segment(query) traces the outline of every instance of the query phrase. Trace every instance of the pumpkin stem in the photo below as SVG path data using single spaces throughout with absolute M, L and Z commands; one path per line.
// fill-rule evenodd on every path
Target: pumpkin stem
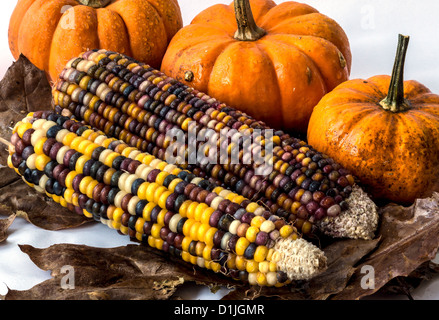
M 408 100 L 404 98 L 404 69 L 405 59 L 407 51 L 409 40 L 409 36 L 405 36 L 400 34 L 398 40 L 398 44 L 394 67 L 392 73 L 391 80 L 387 97 L 380 102 L 380 105 L 386 110 L 393 112 L 401 112 L 410 109 L 410 104 Z
M 80 4 L 88 6 L 94 8 L 102 8 L 107 6 L 113 0 L 77 0 Z
M 238 25 L 238 29 L 235 34 L 234 38 L 241 41 L 255 41 L 263 37 L 266 33 L 266 31 L 258 26 L 256 24 L 251 8 L 249 0 L 234 0 L 235 14 L 236 20 Z

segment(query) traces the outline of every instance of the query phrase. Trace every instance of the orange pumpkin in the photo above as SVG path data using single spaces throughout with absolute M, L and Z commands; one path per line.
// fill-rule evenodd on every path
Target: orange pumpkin
M 105 49 L 127 54 L 138 60 L 149 64 L 158 68 L 171 38 L 183 26 L 180 9 L 177 0 L 19 0 L 11 17 L 9 29 L 9 43 L 11 51 L 16 60 L 21 52 L 37 67 L 47 72 L 53 81 L 63 69 L 68 61 L 82 52 L 92 49 Z
M 349 77 L 351 62 L 351 54 L 348 38 L 340 26 L 333 20 L 307 5 L 289 1 L 277 5 L 271 0 L 236 0 L 231 5 L 218 4 L 208 8 L 195 17 L 191 24 L 181 29 L 172 40 L 163 59 L 161 71 L 170 76 L 250 115 L 273 127 L 294 132 L 306 132 L 307 124 L 313 108 L 324 95 Z
M 358 79 L 345 82 L 324 97 L 314 110 L 309 124 L 308 141 L 314 148 L 332 157 L 358 177 L 376 199 L 387 200 L 403 204 L 410 204 L 417 198 L 429 196 L 433 190 L 439 190 L 439 96 L 432 93 L 423 85 L 416 81 L 403 81 L 404 63 L 409 37 L 400 36 L 396 61 L 392 76 L 377 76 L 364 80 Z

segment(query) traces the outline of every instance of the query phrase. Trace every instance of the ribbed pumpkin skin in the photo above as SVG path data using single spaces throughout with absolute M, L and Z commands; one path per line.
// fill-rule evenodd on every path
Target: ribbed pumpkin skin
M 83 5 L 75 0 L 19 0 L 11 17 L 9 29 L 9 43 L 12 54 L 17 59 L 21 52 L 35 65 L 46 72 L 53 81 L 63 69 L 68 60 L 85 51 L 92 49 L 105 49 L 125 53 L 140 61 L 147 63 L 158 68 L 171 38 L 182 26 L 182 19 L 179 5 L 177 0 L 114 0 L 105 7 L 97 9 Z M 67 11 L 68 6 L 72 7 Z
M 276 5 L 272 0 L 251 0 L 250 3 L 256 24 L 266 31 L 266 35 L 255 41 L 242 41 L 234 38 L 237 27 L 233 3 L 229 5 L 218 4 L 207 9 L 194 18 L 191 24 L 181 29 L 171 41 L 162 63 L 162 72 L 214 97 L 223 102 L 239 109 L 273 127 L 294 132 L 306 132 L 307 124 L 313 108 L 322 96 L 349 77 L 351 62 L 351 54 L 348 38 L 340 26 L 333 20 L 307 5 L 295 2 L 286 2 Z M 194 74 L 193 81 L 185 82 L 185 74 L 188 70 Z
M 432 93 L 423 85 L 416 81 L 404 81 L 404 97 L 411 103 L 411 110 L 395 113 L 383 110 L 379 103 L 386 97 L 390 82 L 390 76 L 376 76 L 365 80 L 351 80 L 344 83 L 325 96 L 315 108 L 309 123 L 308 142 L 321 152 L 328 154 L 358 177 L 362 183 L 368 186 L 368 190 L 376 199 L 387 200 L 403 204 L 410 204 L 417 198 L 430 195 L 433 190 L 439 191 L 439 96 Z

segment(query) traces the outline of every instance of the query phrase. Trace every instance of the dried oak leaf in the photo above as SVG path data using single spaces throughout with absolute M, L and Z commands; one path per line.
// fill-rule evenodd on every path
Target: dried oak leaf
M 38 249 L 28 245 L 19 246 L 40 269 L 52 271 L 52 278 L 35 286 L 29 290 L 23 291 L 9 290 L 4 299 L 15 300 L 42 300 L 63 299 L 86 300 L 94 299 L 129 300 L 161 300 L 171 298 L 179 286 L 186 282 L 191 281 L 207 284 L 227 285 L 229 280 L 210 272 L 175 261 L 170 257 L 145 246 L 135 244 L 114 248 L 97 248 L 80 245 L 66 244 L 58 244 L 45 249 Z M 66 282 L 65 278 L 68 274 L 62 268 L 69 265 L 74 274 L 73 289 L 63 286 Z
M 7 231 L 8 229 L 15 219 L 16 216 L 14 215 L 10 215 L 8 218 L 4 219 L 0 219 L 0 242 L 3 242 L 7 237 Z
M 435 193 L 431 198 L 419 199 L 410 207 L 404 207 L 392 204 L 386 206 L 381 209 L 381 224 L 379 232 L 380 242 L 376 250 L 372 253 L 358 266 L 347 287 L 341 292 L 331 298 L 344 300 L 351 299 L 359 299 L 373 294 L 396 277 L 407 277 L 424 263 L 435 258 L 439 245 L 439 194 Z M 361 284 L 367 272 L 361 273 L 363 266 L 373 270 L 374 287 L 370 288 Z
M 0 188 L 0 215 L 10 215 L 15 214 L 24 218 L 31 223 L 40 228 L 48 230 L 59 230 L 76 227 L 88 223 L 93 222 L 93 220 L 89 219 L 82 215 L 75 214 L 56 203 L 46 196 L 37 192 L 26 184 L 21 179 Z
M 36 67 L 24 56 L 20 55 L 19 59 L 8 69 L 4 77 L 0 83 L 0 137 L 9 140 L 11 135 L 10 127 L 27 115 L 27 113 L 40 110 L 50 110 L 52 98 L 51 87 L 44 72 Z
M 435 277 L 437 277 L 439 273 L 439 264 L 437 264 L 432 261 L 427 261 L 421 265 L 414 271 L 406 277 L 396 277 L 391 280 L 384 286 L 378 290 L 379 294 L 400 294 L 405 295 L 411 300 L 413 300 L 412 293 L 414 289 L 418 288 L 421 283 L 425 281 L 429 281 Z

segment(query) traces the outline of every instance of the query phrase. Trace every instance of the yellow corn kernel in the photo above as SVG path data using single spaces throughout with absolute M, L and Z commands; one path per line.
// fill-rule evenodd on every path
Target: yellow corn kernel
M 270 270 L 270 266 L 269 268 L 270 262 L 265 260 L 266 261 L 263 261 L 259 262 L 259 271 L 265 273 L 269 272 Z
M 288 237 L 293 233 L 294 229 L 291 225 L 285 225 L 281 227 L 279 231 L 281 237 L 286 238 Z
M 151 236 L 157 239 L 158 238 L 160 238 L 160 234 L 161 226 L 160 226 L 157 224 L 153 224 L 153 225 L 151 229 Z
M 254 213 L 254 211 L 260 207 L 259 204 L 256 203 L 256 202 L 252 202 L 248 204 L 246 208 L 246 211 L 253 213 Z
M 247 260 L 241 255 L 237 255 L 235 258 L 235 264 L 237 269 L 241 271 L 242 271 L 246 270 L 246 266 Z
M 259 229 L 262 224 L 262 223 L 266 221 L 266 219 L 261 216 L 257 215 L 256 216 L 252 218 L 251 222 L 251 226 L 252 226 Z
M 161 186 L 160 186 L 155 190 L 154 195 L 152 202 L 156 203 L 157 205 L 158 203 L 158 202 L 162 194 L 166 192 L 168 190 L 165 187 Z
M 119 154 L 115 152 L 112 152 L 110 153 L 106 156 L 104 160 L 104 164 L 108 166 L 108 167 L 112 167 L 112 164 L 115 158 L 116 159 L 119 155 Z
M 159 185 L 156 183 L 150 183 L 148 187 L 147 186 L 146 195 L 146 200 L 149 202 L 154 202 L 154 195 L 156 190 L 158 189 Z
M 195 221 L 192 225 L 189 231 L 190 235 L 190 236 L 194 241 L 198 241 L 198 231 L 200 227 L 202 224 L 199 222 Z
M 247 230 L 245 236 L 246 239 L 250 242 L 255 242 L 256 238 L 257 235 L 260 230 L 256 227 L 254 226 L 250 226 Z
M 187 219 L 184 224 L 183 226 L 183 230 L 182 230 L 184 235 L 188 237 L 190 236 L 190 233 L 192 226 L 195 222 L 193 219 Z
M 142 214 L 143 219 L 145 219 L 147 221 L 151 221 L 151 213 L 154 208 L 156 205 L 154 203 L 150 202 L 144 207 Z
M 258 272 L 257 275 L 256 280 L 259 286 L 267 286 L 268 283 L 267 280 L 266 274 L 261 272 Z
M 213 208 L 209 207 L 203 211 L 201 218 L 201 222 L 204 224 L 209 225 L 209 221 L 212 214 L 215 210 Z
M 179 178 L 176 179 L 173 179 L 169 185 L 168 188 L 170 191 L 174 192 L 175 188 L 178 184 L 179 183 L 184 180 L 181 179 Z
M 92 142 L 90 145 L 88 145 L 84 151 L 84 155 L 85 155 L 91 158 L 93 151 L 100 145 L 96 145 L 98 144 Z
M 73 140 L 77 137 L 75 133 L 70 132 L 64 136 L 63 141 L 62 140 L 63 145 L 68 146 L 70 146 Z
M 157 175 L 156 180 L 155 182 L 162 186 L 165 179 L 169 174 L 167 172 L 163 171 L 162 171 Z
M 188 262 L 190 262 L 190 254 L 188 252 L 184 251 L 182 251 L 181 256 L 183 261 Z
M 246 267 L 246 271 L 250 273 L 254 273 L 259 271 L 259 262 L 256 261 L 252 259 L 251 260 L 247 260 Z
M 189 207 L 192 203 L 192 201 L 190 200 L 186 200 L 186 202 L 185 200 L 181 206 L 180 206 L 179 210 L 179 214 L 183 217 L 187 217 L 187 211 Z
M 237 241 L 235 248 L 236 254 L 239 256 L 243 256 L 245 251 L 250 244 L 250 241 L 245 237 L 240 237 Z M 212 242 L 213 244 L 213 239 Z
M 191 202 L 188 208 L 187 209 L 187 218 L 192 219 L 194 219 L 195 215 L 195 212 L 197 207 L 199 203 L 197 202 Z
M 212 261 L 210 264 L 210 266 L 211 270 L 217 273 L 221 270 L 221 265 L 219 263 L 215 262 Z
M 79 146 L 81 142 L 85 141 L 85 139 L 79 136 L 76 136 L 71 142 L 69 146 L 70 146 L 70 148 L 78 151 L 78 146 Z
M 91 218 L 94 216 L 92 214 L 87 211 L 88 210 L 83 209 L 83 213 L 85 217 L 86 216 L 87 218 Z
M 43 154 L 43 146 L 46 141 L 47 141 L 47 137 L 42 137 L 44 138 L 40 138 L 37 142 L 34 147 L 34 152 L 38 154 Z
M 196 245 L 195 250 L 196 255 L 200 257 L 203 255 L 204 249 L 206 246 L 204 242 L 199 241 Z
M 228 258 L 226 262 L 226 266 L 230 269 L 236 269 L 236 255 L 232 253 L 230 253 Z
M 206 244 L 203 250 L 202 256 L 206 261 L 210 261 L 211 259 L 211 255 L 212 247 L 207 245 L 208 244 Z
M 116 208 L 113 213 L 113 221 L 118 222 L 118 223 L 121 222 L 121 218 L 124 212 L 121 208 Z
M 94 180 L 92 177 L 88 176 L 85 176 L 81 181 L 79 185 L 79 189 L 81 193 L 86 194 L 87 188 L 90 183 Z
M 28 123 L 22 123 L 22 124 L 18 126 L 17 131 L 18 134 L 20 138 L 22 138 L 24 133 L 29 129 L 32 129 L 32 124 Z
M 151 236 L 148 236 L 148 245 L 153 248 L 155 248 L 155 243 L 156 245 L 155 241 L 155 238 Z
M 254 258 L 255 261 L 260 262 L 265 261 L 267 256 L 268 250 L 269 249 L 265 246 L 261 245 L 257 247 L 255 251 Z
M 184 237 L 181 245 L 183 251 L 184 251 L 188 252 L 189 250 L 190 243 L 193 241 L 190 237 Z
M 172 193 L 171 191 L 164 191 L 159 197 L 157 203 L 161 208 L 166 209 L 166 202 L 168 198 Z
M 298 209 L 301 205 L 301 203 L 297 201 L 293 202 L 293 203 L 291 207 L 291 211 L 293 214 L 297 214 L 298 210 Z
M 139 186 L 138 191 L 137 193 L 140 199 L 146 199 L 147 189 L 149 185 L 149 183 L 148 182 L 144 182 Z
M 65 199 L 68 203 L 72 203 L 72 200 L 74 191 L 73 189 L 69 189 L 67 187 L 64 193 L 64 197 Z
M 201 221 L 201 218 L 203 213 L 209 206 L 207 204 L 203 203 L 199 203 L 196 208 L 195 211 L 194 215 L 194 219 L 197 221 Z
M 84 193 L 88 196 L 87 197 L 92 199 L 93 197 L 93 191 L 96 186 L 99 182 L 95 180 L 94 180 L 92 181 L 91 181 L 88 185 L 86 189 L 86 193 Z
M 205 235 L 205 237 L 204 242 L 205 242 L 207 246 L 213 247 L 214 245 L 214 241 L 213 241 L 215 233 L 219 230 L 218 229 L 213 227 L 210 227 L 207 231 Z
M 205 236 L 207 232 L 210 227 L 208 224 L 206 224 L 200 223 L 200 227 L 199 225 L 197 235 L 198 241 L 203 241 L 204 243 Z
M 245 197 L 241 195 L 237 195 L 233 200 L 233 202 L 238 203 L 236 204 L 241 204 L 245 199 Z
M 36 169 L 40 171 L 44 171 L 45 166 L 51 161 L 51 158 L 47 156 L 44 154 L 40 154 L 36 157 L 35 161 L 35 165 Z
M 90 157 L 83 155 L 77 159 L 75 166 L 75 171 L 82 175 L 83 171 L 83 170 L 85 163 L 91 159 Z
M 145 219 L 139 217 L 136 221 L 135 225 L 135 229 L 137 233 L 143 234 L 143 227 L 145 223 Z

